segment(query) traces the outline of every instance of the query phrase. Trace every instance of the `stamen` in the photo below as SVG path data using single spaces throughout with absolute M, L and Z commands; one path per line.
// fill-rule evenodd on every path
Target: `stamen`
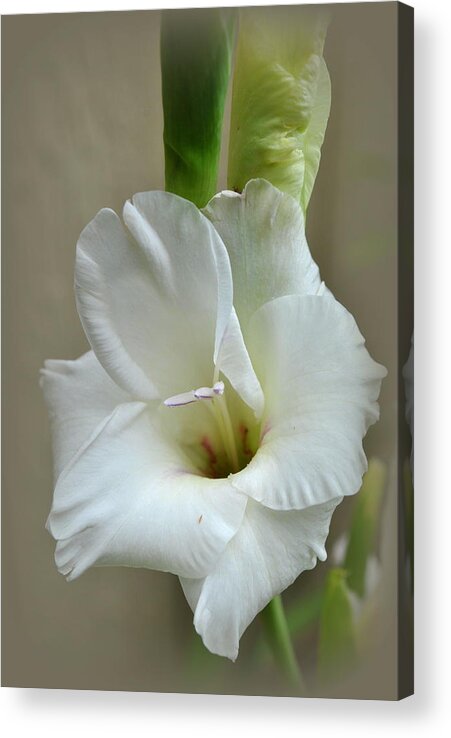
M 177 407 L 187 405 L 199 400 L 210 400 L 217 396 L 224 395 L 224 383 L 221 381 L 217 381 L 213 387 L 201 387 L 195 390 L 175 395 L 164 400 L 164 405 L 168 407 Z
M 233 472 L 239 471 L 239 461 L 235 441 L 232 423 L 229 414 L 226 401 L 224 394 L 225 388 L 224 382 L 220 381 L 215 381 L 213 387 L 203 387 L 187 392 L 172 396 L 164 400 L 164 405 L 168 407 L 177 407 L 186 405 L 197 401 L 214 400 L 211 404 L 207 402 L 207 406 L 212 411 L 217 421 L 220 433 L 223 441 L 226 454 Z M 215 369 L 215 379 L 217 376 Z
M 208 399 L 212 399 L 214 396 L 214 389 L 209 387 L 203 387 L 199 388 L 194 391 L 194 395 L 197 400 Z
M 195 402 L 197 399 L 193 390 L 188 392 L 183 393 L 172 396 L 164 400 L 164 405 L 168 407 L 177 407 L 186 405 Z

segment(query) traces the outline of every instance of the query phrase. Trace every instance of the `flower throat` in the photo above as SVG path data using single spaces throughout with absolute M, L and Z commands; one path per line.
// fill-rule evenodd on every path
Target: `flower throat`
M 169 397 L 164 401 L 164 405 L 171 408 L 184 406 L 196 402 L 202 402 L 214 416 L 220 435 L 230 471 L 235 474 L 241 469 L 234 431 L 225 396 L 225 387 L 223 381 L 215 381 L 212 387 L 203 387 L 183 393 Z M 203 438 L 201 444 L 209 459 L 212 474 L 215 461 L 215 454 L 207 438 Z M 240 432 L 244 455 L 250 458 L 253 454 L 247 446 L 247 429 L 244 425 L 240 425 Z

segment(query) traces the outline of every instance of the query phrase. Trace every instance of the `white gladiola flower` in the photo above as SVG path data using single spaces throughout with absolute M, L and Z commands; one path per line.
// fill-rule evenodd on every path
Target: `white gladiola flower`
M 141 193 L 125 204 L 122 222 L 112 210 L 102 209 L 81 234 L 77 248 L 75 285 L 78 311 L 92 350 L 75 361 L 47 361 L 41 378 L 52 422 L 56 485 L 48 528 L 57 541 L 55 560 L 59 571 L 72 581 L 92 565 L 126 565 L 167 571 L 178 575 L 194 616 L 195 627 L 210 651 L 236 659 L 240 637 L 257 613 L 275 596 L 292 583 L 300 573 L 327 557 L 324 546 L 333 511 L 344 495 L 357 493 L 367 466 L 361 440 L 378 415 L 377 397 L 385 370 L 370 358 L 354 319 L 323 285 L 306 243 L 302 211 L 296 201 L 263 180 L 253 180 L 241 195 L 223 191 L 201 212 L 191 203 L 166 192 Z

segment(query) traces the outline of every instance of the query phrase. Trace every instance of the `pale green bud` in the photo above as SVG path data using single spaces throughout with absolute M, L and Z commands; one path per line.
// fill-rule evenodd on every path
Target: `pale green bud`
M 228 187 L 241 192 L 249 179 L 261 177 L 296 198 L 306 211 L 318 169 L 321 150 L 330 109 L 330 81 L 323 55 L 323 50 L 327 26 L 327 17 L 321 9 L 305 7 L 273 7 L 241 10 L 237 53 L 233 85 L 232 110 L 229 152 Z
M 329 571 L 326 582 L 319 628 L 318 655 L 318 676 L 323 683 L 340 678 L 346 673 L 355 661 L 356 657 L 356 637 L 351 596 L 347 584 L 347 573 L 345 569 L 336 568 Z

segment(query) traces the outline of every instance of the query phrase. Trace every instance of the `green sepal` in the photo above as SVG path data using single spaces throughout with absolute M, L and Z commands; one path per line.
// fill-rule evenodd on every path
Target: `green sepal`
M 203 207 L 216 192 L 225 101 L 229 81 L 234 40 L 236 12 L 232 9 L 212 9 L 168 10 L 162 12 L 161 31 L 161 63 L 164 122 L 165 176 L 165 189 L 192 201 L 199 207 Z

